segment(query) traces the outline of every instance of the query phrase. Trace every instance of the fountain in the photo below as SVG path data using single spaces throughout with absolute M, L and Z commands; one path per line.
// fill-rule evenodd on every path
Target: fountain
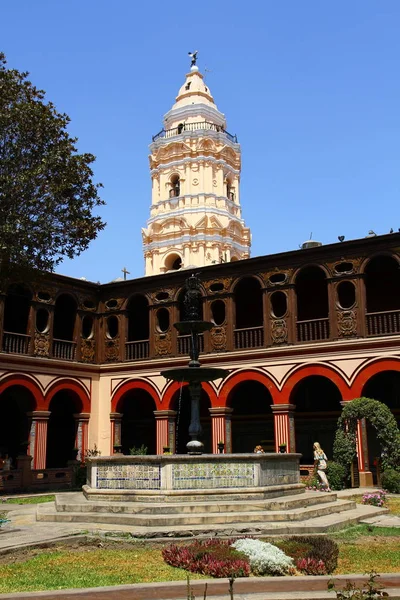
M 69 495 L 57 495 L 54 508 L 48 509 L 46 504 L 39 505 L 37 519 L 41 521 L 68 521 L 129 526 L 131 534 L 137 537 L 174 537 L 223 534 L 229 536 L 240 534 L 303 533 L 315 531 L 314 517 L 335 513 L 327 524 L 345 525 L 348 519 L 340 514 L 352 508 L 352 503 L 336 503 L 335 494 L 313 493 L 306 495 L 304 485 L 300 483 L 299 454 L 291 453 L 204 454 L 200 439 L 201 431 L 199 408 L 202 383 L 225 378 L 229 371 L 225 369 L 199 366 L 199 335 L 213 327 L 213 323 L 201 320 L 200 315 L 201 300 L 200 281 L 195 274 L 187 279 L 184 303 L 186 320 L 174 324 L 180 334 L 191 336 L 189 366 L 164 370 L 160 373 L 168 380 L 188 383 L 191 405 L 188 453 L 141 456 L 125 456 L 119 453 L 112 456 L 96 456 L 88 459 L 87 484 L 82 488 L 83 494 Z
M 161 371 L 161 375 L 170 380 L 188 383 L 189 392 L 191 403 L 191 419 L 189 429 L 189 436 L 191 440 L 187 443 L 188 454 L 199 455 L 203 453 L 203 445 L 199 438 L 201 434 L 201 428 L 199 412 L 199 407 L 201 391 L 201 383 L 225 378 L 228 373 L 225 369 L 213 367 L 201 367 L 199 359 L 199 334 L 212 329 L 215 324 L 200 319 L 200 310 L 202 298 L 200 282 L 197 275 L 193 274 L 186 280 L 186 291 L 184 299 L 185 320 L 175 323 L 175 327 L 181 335 L 190 335 L 190 360 L 188 366 Z

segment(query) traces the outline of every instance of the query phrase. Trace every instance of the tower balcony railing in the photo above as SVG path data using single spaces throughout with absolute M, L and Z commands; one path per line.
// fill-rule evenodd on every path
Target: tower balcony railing
M 297 321 L 297 342 L 304 342 L 325 340 L 329 339 L 330 331 L 329 322 L 329 318 L 325 318 L 321 319 L 316 319 L 304 321 Z
M 396 334 L 400 333 L 400 310 L 396 310 L 394 311 L 389 311 L 370 313 L 366 313 L 367 331 L 367 336 L 375 336 Z
M 232 143 L 237 143 L 237 136 L 229 133 L 221 126 L 214 123 L 207 122 L 203 121 L 204 122 L 187 123 L 181 124 L 174 128 L 168 129 L 167 130 L 163 129 L 158 133 L 152 137 L 153 142 L 159 139 L 166 139 L 174 137 L 182 134 L 188 132 L 203 130 L 212 131 L 225 134 Z
M 248 328 L 242 329 L 238 329 L 234 330 L 235 349 L 247 349 L 263 347 L 264 343 L 264 335 L 263 326 L 259 326 L 257 327 Z
M 56 358 L 66 360 L 75 360 L 76 354 L 76 343 L 71 341 L 61 340 L 57 339 L 53 339 L 53 358 Z
M 3 338 L 3 351 L 6 352 L 16 354 L 28 354 L 30 349 L 30 339 L 31 339 L 29 335 L 13 333 L 4 331 Z
M 138 360 L 145 359 L 149 357 L 149 350 L 150 344 L 148 339 L 146 340 L 130 341 L 125 344 L 125 360 Z

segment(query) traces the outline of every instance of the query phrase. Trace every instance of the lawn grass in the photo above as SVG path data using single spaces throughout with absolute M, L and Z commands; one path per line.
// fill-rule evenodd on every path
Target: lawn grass
M 16 504 L 20 505 L 29 504 L 37 504 L 42 503 L 51 502 L 55 500 L 55 495 L 44 495 L 42 496 L 18 497 L 14 497 L 6 498 L 3 504 Z
M 87 545 L 76 542 L 72 548 L 60 546 L 52 550 L 43 550 L 37 549 L 0 556 L 1 566 L 0 593 L 39 591 L 56 589 L 96 587 L 140 583 L 179 581 L 186 581 L 187 572 L 167 565 L 162 559 L 161 552 L 163 545 L 149 542 L 106 540 L 104 538 Z M 339 544 L 339 563 L 335 574 L 363 573 L 373 570 L 380 572 L 400 572 L 400 530 L 395 528 L 379 528 L 366 525 L 359 525 L 328 535 Z M 203 576 L 191 573 L 190 579 L 202 579 Z
M 160 548 L 133 545 L 132 550 L 115 550 L 97 548 L 76 550 L 72 552 L 65 549 L 41 552 L 27 560 L 1 565 L 0 592 L 5 593 L 28 591 L 39 591 L 55 589 L 97 587 L 139 583 L 160 582 L 186 580 L 188 572 L 170 566 L 163 562 Z M 192 573 L 190 579 L 201 579 L 206 577 Z

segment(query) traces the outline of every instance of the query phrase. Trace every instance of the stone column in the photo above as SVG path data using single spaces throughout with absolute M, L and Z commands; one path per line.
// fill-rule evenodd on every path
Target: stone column
M 276 404 L 271 406 L 274 418 L 275 446 L 276 453 L 279 449 L 279 445 L 286 444 L 287 452 L 296 452 L 295 441 L 294 413 L 295 405 L 291 404 Z
M 357 452 L 360 487 L 368 487 L 373 486 L 373 476 L 369 466 L 368 445 L 366 425 L 366 420 L 364 418 L 357 421 Z
M 169 447 L 171 452 L 175 453 L 175 429 L 176 411 L 172 410 L 161 410 L 157 411 L 153 411 L 156 419 L 156 450 L 157 454 L 163 454 L 163 447 Z
M 27 415 L 32 418 L 31 425 L 29 443 L 29 453 L 33 458 L 32 468 L 35 469 L 41 470 L 46 468 L 47 435 L 48 426 L 48 422 L 51 412 L 49 411 L 33 411 Z
M 118 450 L 120 450 L 122 445 L 121 439 L 121 432 L 122 420 L 123 414 L 115 412 L 116 413 L 110 413 L 111 433 L 111 443 L 110 454 L 118 453 Z
M 225 448 L 225 453 L 232 453 L 231 416 L 234 409 L 227 407 L 217 407 L 209 409 L 212 421 L 212 453 L 218 453 L 218 442 L 224 442 Z
M 78 452 L 76 460 L 81 461 L 84 459 L 86 451 L 88 448 L 88 425 L 90 417 L 90 413 L 78 413 L 73 415 L 75 419 L 76 425 L 76 430 L 75 447 L 78 448 Z

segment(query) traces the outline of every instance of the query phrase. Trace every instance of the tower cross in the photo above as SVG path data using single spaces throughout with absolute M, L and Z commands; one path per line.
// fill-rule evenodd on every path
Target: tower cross
M 127 274 L 130 274 L 129 270 L 128 272 L 125 266 L 122 270 L 121 270 L 124 275 L 124 280 L 126 280 L 127 276 L 126 278 Z

